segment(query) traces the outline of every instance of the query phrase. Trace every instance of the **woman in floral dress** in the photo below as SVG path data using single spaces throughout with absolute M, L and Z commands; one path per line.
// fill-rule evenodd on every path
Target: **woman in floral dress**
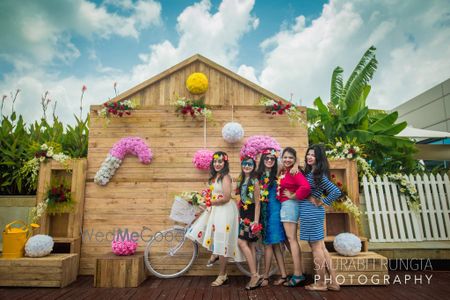
M 231 200 L 231 189 L 232 181 L 229 172 L 229 165 L 228 156 L 225 152 L 219 151 L 214 153 L 212 161 L 210 165 L 210 175 L 209 182 L 211 194 L 211 206 L 206 209 L 195 223 L 191 227 L 186 234 L 187 238 L 196 241 L 208 250 L 212 252 L 212 256 L 210 260 L 219 260 L 220 266 L 219 277 L 210 285 L 215 286 L 220 286 L 228 281 L 226 270 L 227 260 L 238 261 L 244 261 L 243 257 L 238 245 L 239 221 L 239 212 L 236 203 Z

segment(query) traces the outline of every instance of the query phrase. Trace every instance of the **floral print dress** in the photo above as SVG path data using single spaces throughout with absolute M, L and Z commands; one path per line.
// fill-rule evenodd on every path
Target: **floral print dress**
M 234 261 L 243 261 L 245 260 L 238 246 L 239 218 L 239 212 L 236 203 L 231 199 L 225 205 L 213 206 L 203 212 L 202 214 L 186 233 L 186 237 L 197 242 L 214 254 L 224 256 Z M 222 182 L 215 182 L 213 185 L 212 198 L 216 197 L 223 194 Z

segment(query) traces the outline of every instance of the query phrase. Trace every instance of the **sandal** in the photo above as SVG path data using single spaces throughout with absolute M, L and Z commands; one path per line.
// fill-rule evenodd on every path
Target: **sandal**
M 298 275 L 300 276 L 294 275 L 292 275 L 289 279 L 288 281 L 284 282 L 284 284 L 283 285 L 287 287 L 295 287 L 300 286 L 300 284 L 306 280 L 305 276 L 303 275 Z
M 217 255 L 212 255 L 208 260 L 206 266 L 207 267 L 212 267 L 215 263 L 216 262 L 219 260 L 219 256 Z
M 311 284 L 306 286 L 305 285 L 305 289 L 309 291 L 327 291 L 328 289 L 329 288 L 325 285 L 326 286 L 321 286 L 317 284 Z
M 211 283 L 212 288 L 213 287 L 217 287 L 222 285 L 228 282 L 228 278 L 226 274 L 224 275 L 219 275 L 216 279 L 216 280 Z
M 263 276 L 262 281 L 260 285 L 260 287 L 265 287 L 269 285 L 269 279 L 265 277 L 264 278 Z
M 259 275 L 258 274 L 258 279 L 254 285 L 251 285 L 251 279 L 250 282 L 246 285 L 245 289 L 248 290 L 252 290 L 261 286 L 262 282 L 264 281 L 264 277 L 263 277 Z
M 341 288 L 339 284 L 329 284 L 328 286 L 327 284 L 327 289 L 331 291 L 340 291 Z
M 278 280 L 274 281 L 273 285 L 278 286 L 283 284 L 289 280 L 288 276 L 284 277 L 280 277 Z

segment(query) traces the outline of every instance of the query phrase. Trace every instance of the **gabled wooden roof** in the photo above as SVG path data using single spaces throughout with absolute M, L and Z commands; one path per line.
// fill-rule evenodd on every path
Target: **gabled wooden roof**
M 198 61 L 203 63 L 213 69 L 233 79 L 238 81 L 247 87 L 259 93 L 268 98 L 278 100 L 285 101 L 289 102 L 287 100 L 279 96 L 256 84 L 245 78 L 226 68 L 203 56 L 199 54 L 195 54 L 189 58 L 154 76 L 149 79 L 122 93 L 110 100 L 114 102 L 129 98 L 131 96 L 141 91 L 160 80 L 170 76 L 170 75 L 191 64 Z

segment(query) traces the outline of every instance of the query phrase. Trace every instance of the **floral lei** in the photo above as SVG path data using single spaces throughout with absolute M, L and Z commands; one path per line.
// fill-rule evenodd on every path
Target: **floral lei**
M 254 184 L 252 179 L 249 179 L 248 185 L 247 188 L 247 194 L 246 196 L 250 199 L 254 199 Z M 244 210 L 247 210 L 249 204 L 253 204 L 251 203 L 253 202 L 247 199 L 244 203 L 241 198 L 238 204 L 243 207 Z M 240 198 L 240 188 L 239 190 L 240 183 L 242 180 L 240 177 L 239 180 L 237 184 L 236 193 L 239 197 Z
M 280 175 L 277 180 L 277 199 L 281 198 L 281 180 L 285 178 L 286 174 L 287 173 L 284 173 L 280 174 Z
M 266 175 L 268 174 L 264 174 L 260 180 L 260 201 L 263 202 L 267 202 L 269 201 L 268 197 L 269 193 L 268 189 L 269 187 L 269 180 L 270 182 L 269 176 Z

